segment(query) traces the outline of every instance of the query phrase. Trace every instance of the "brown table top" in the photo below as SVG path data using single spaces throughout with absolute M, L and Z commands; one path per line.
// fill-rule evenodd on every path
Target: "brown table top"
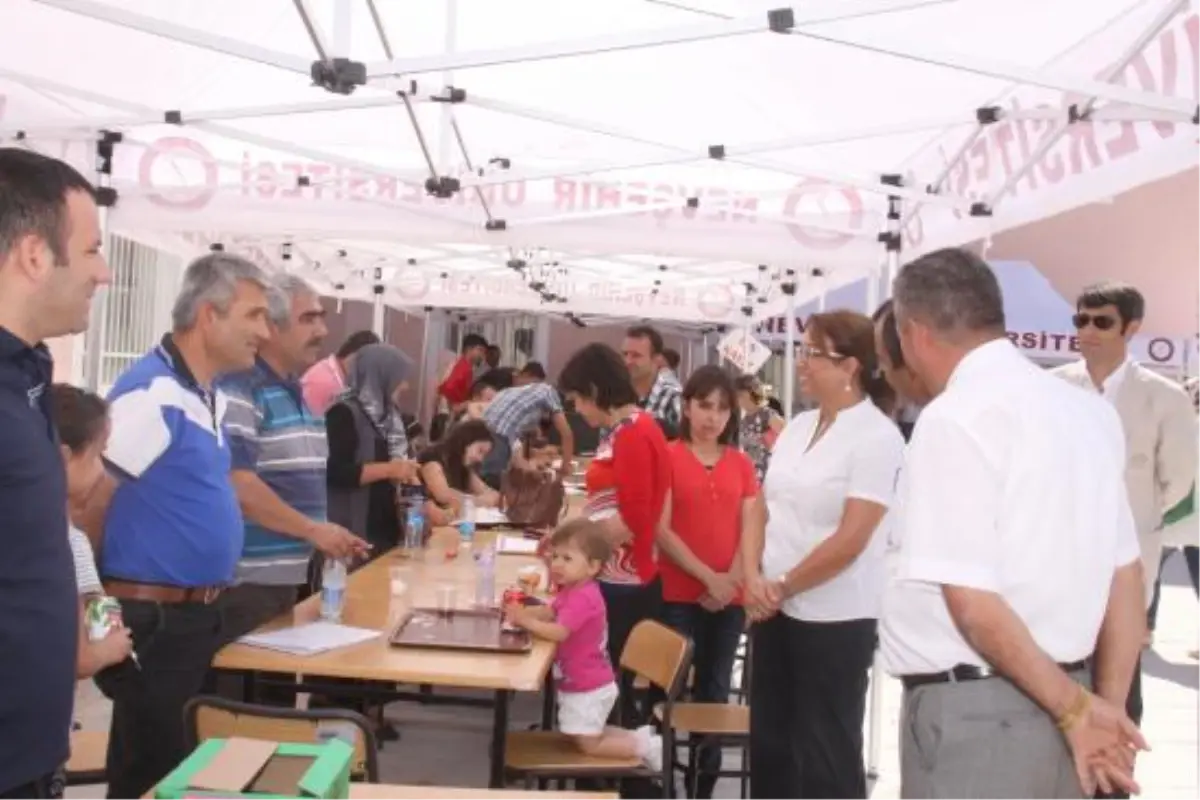
M 458 607 L 469 608 L 474 599 L 474 563 L 465 550 L 452 560 L 445 559 L 446 550 L 457 543 L 457 532 L 450 528 L 436 529 L 424 559 L 413 560 L 401 558 L 397 550 L 384 555 L 349 576 L 343 624 L 384 631 L 386 635 L 357 645 L 310 656 L 298 656 L 234 643 L 222 649 L 212 663 L 219 668 L 287 673 L 311 677 L 364 679 L 400 683 L 518 691 L 539 691 L 554 657 L 554 644 L 536 640 L 531 652 L 524 654 L 495 654 L 395 647 L 388 645 L 389 622 L 399 622 L 391 605 L 391 567 L 405 568 L 408 589 L 398 608 L 438 606 L 438 586 L 455 584 Z M 506 555 L 496 557 L 497 592 L 514 582 L 521 567 L 540 564 L 534 557 Z M 260 629 L 267 630 L 318 619 L 319 597 L 314 596 L 295 607 L 292 613 L 277 619 Z M 482 541 L 495 533 L 479 530 L 478 536 Z
M 471 788 L 351 783 L 349 797 L 353 800 L 381 800 L 392 799 L 405 800 L 409 798 L 429 800 L 468 800 L 472 798 L 480 798 L 500 800 L 518 800 L 549 797 L 575 799 L 591 798 L 599 800 L 619 797 L 614 793 L 593 793 L 562 791 L 543 792 L 528 790 L 492 790 Z

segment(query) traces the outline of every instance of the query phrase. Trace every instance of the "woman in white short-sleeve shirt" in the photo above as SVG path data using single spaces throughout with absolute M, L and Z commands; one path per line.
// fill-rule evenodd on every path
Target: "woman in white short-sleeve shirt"
M 877 620 L 884 583 L 885 534 L 877 530 L 892 500 L 904 445 L 898 426 L 876 406 L 892 399 L 878 367 L 872 321 L 857 312 L 835 311 L 811 316 L 797 355 L 799 389 L 819 407 L 796 416 L 777 441 L 763 487 L 769 518 L 763 541 L 743 536 L 747 609 L 752 619 L 751 788 L 754 797 L 866 797 L 862 734 L 869 672 L 875 647 Z

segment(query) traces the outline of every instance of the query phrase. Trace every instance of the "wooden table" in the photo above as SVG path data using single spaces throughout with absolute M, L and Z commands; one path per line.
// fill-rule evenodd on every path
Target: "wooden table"
M 409 785 L 350 783 L 349 800 L 470 800 L 477 797 L 486 800 L 545 800 L 550 797 L 571 800 L 615 800 L 620 796 L 615 793 L 596 793 L 561 791 L 546 792 L 527 790 L 508 790 Z M 155 798 L 155 790 L 151 789 L 144 797 Z
M 423 559 L 402 559 L 397 551 L 382 556 L 349 576 L 343 624 L 383 631 L 385 635 L 361 644 L 311 656 L 298 656 L 236 644 L 225 647 L 216 656 L 212 665 L 218 669 L 295 674 L 307 678 L 361 679 L 385 683 L 484 689 L 495 691 L 490 783 L 495 789 L 503 785 L 504 747 L 512 692 L 537 691 L 543 687 L 556 650 L 551 642 L 535 640 L 532 650 L 525 654 L 492 654 L 390 646 L 387 641 L 390 630 L 409 607 L 437 607 L 438 586 L 449 583 L 456 586 L 458 607 L 467 608 L 473 604 L 475 572 L 472 557 L 464 551 L 450 561 L 444 554 L 457 546 L 458 534 L 453 528 L 436 529 Z M 521 567 L 541 564 L 535 557 L 506 555 L 496 557 L 497 591 L 514 582 Z M 259 629 L 263 631 L 315 620 L 319 615 L 319 597 L 311 597 L 292 611 Z M 393 604 L 390 588 L 392 568 L 402 569 L 409 590 Z M 485 543 L 495 533 L 479 530 L 477 540 Z
M 426 786 L 351 783 L 349 797 L 353 800 L 453 800 L 469 800 L 473 798 L 484 798 L 488 800 L 523 800 L 542 799 L 551 797 L 582 800 L 586 799 L 607 800 L 618 798 L 618 793 L 592 793 L 561 791 L 548 792 L 512 790 L 484 790 L 467 788 Z

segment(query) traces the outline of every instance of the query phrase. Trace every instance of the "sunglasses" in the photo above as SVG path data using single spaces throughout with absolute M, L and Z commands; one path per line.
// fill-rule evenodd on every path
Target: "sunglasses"
M 803 343 L 796 343 L 795 350 L 797 357 L 801 360 L 807 360 L 813 358 L 823 358 L 835 362 L 840 362 L 847 357 L 835 352 L 822 349 Z
M 1095 327 L 1097 330 L 1104 331 L 1110 330 L 1118 324 L 1118 320 L 1113 317 L 1105 315 L 1093 315 L 1081 312 L 1075 314 L 1072 319 L 1074 326 L 1079 330 L 1086 328 L 1089 324 Z

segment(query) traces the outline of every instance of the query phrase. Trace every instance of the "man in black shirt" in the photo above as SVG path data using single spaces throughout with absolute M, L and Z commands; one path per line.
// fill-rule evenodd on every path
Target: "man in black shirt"
M 101 252 L 101 234 L 94 190 L 87 180 L 69 165 L 26 150 L 0 148 L 0 509 L 0 634 L 0 797 L 46 797 L 55 790 L 53 775 L 67 760 L 74 693 L 78 628 L 77 595 L 69 540 L 65 475 L 48 403 L 53 367 L 44 339 L 85 331 L 93 293 L 111 278 Z

